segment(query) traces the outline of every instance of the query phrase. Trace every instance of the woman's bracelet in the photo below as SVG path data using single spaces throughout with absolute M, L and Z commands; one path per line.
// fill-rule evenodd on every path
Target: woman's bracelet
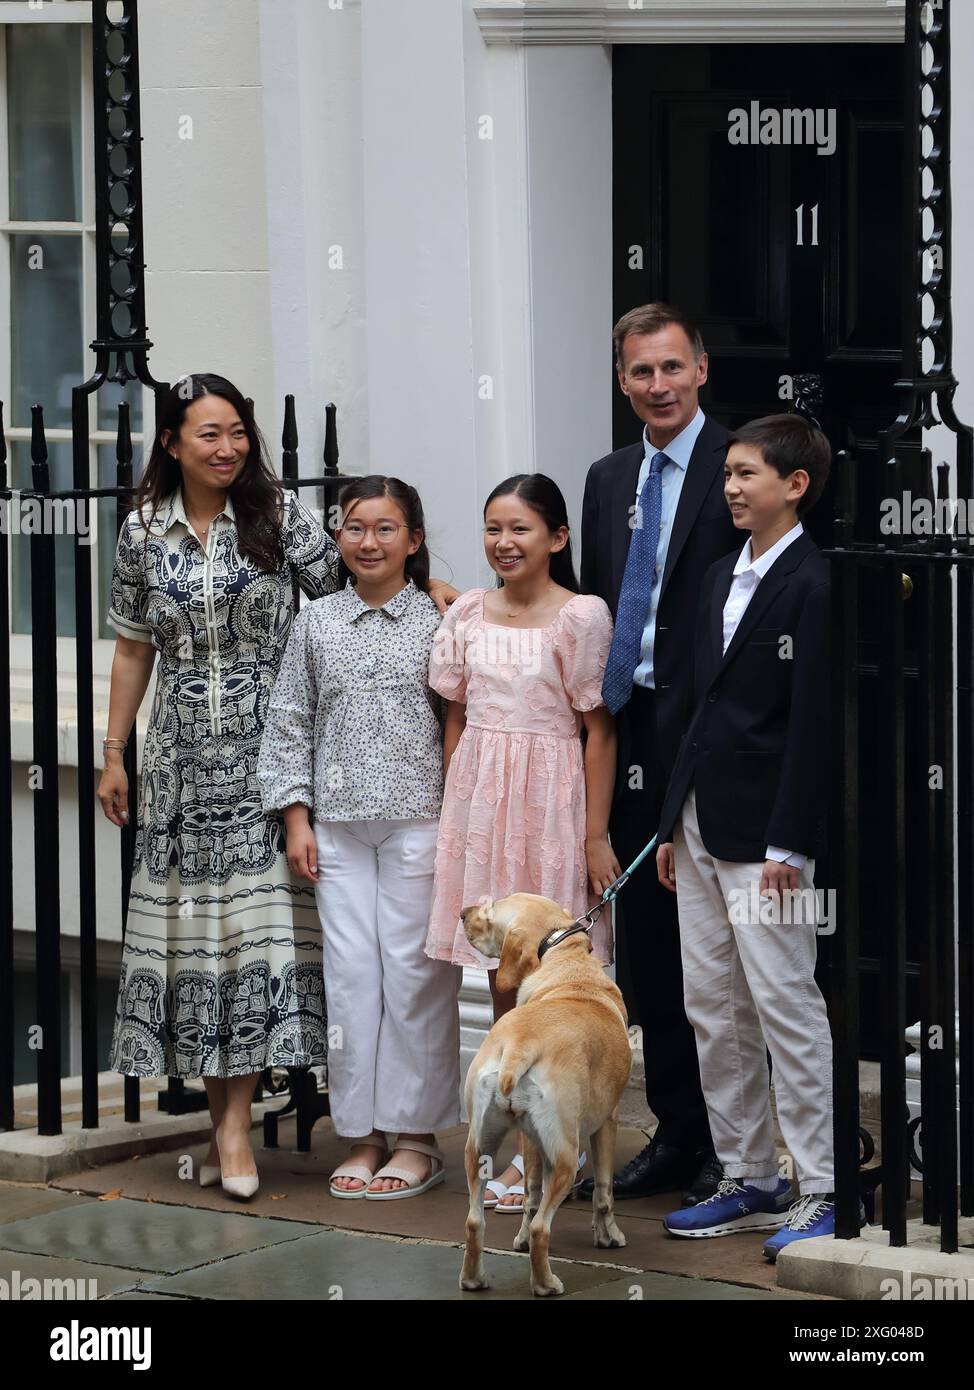
M 106 738 L 102 741 L 103 752 L 109 749 L 115 749 L 124 752 L 127 747 L 127 740 L 111 738 Z

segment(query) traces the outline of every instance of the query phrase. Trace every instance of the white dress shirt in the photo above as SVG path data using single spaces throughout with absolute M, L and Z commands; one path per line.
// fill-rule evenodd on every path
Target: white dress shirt
M 671 533 L 691 454 L 706 420 L 704 412 L 698 407 L 697 413 L 685 428 L 661 451 L 648 438 L 648 427 L 643 431 L 644 458 L 638 474 L 635 499 L 637 506 L 642 487 L 649 473 L 651 461 L 657 452 L 664 452 L 669 461 L 662 469 L 661 520 L 656 560 L 656 574 L 651 593 L 649 608 L 641 642 L 640 659 L 633 676 L 634 683 L 655 690 L 653 655 L 657 611 Z
M 743 615 L 761 580 L 787 548 L 803 534 L 803 525 L 799 521 L 768 550 L 752 561 L 750 537 L 746 542 L 734 567 L 731 585 L 723 610 L 723 653 L 726 653 Z M 800 870 L 807 863 L 807 856 L 773 846 L 768 846 L 765 858 L 787 864 Z

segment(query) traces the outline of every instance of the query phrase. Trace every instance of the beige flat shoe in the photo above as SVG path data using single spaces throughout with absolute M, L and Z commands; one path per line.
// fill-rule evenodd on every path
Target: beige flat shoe
M 414 1174 L 397 1165 L 389 1164 L 377 1170 L 370 1181 L 385 1178 L 397 1179 L 407 1183 L 407 1188 L 384 1192 L 373 1192 L 367 1189 L 365 1193 L 366 1199 L 375 1201 L 405 1199 L 418 1196 L 445 1179 L 445 1157 L 437 1147 L 417 1140 L 399 1140 L 396 1145 L 397 1149 L 414 1151 L 427 1155 L 431 1160 L 431 1176 L 423 1182 Z
M 377 1174 L 364 1163 L 350 1161 L 339 1166 L 332 1174 L 330 1180 L 330 1192 L 332 1196 L 341 1199 L 359 1199 L 364 1197 L 368 1186 Z M 337 1188 L 334 1184 L 335 1179 L 341 1177 L 351 1178 L 363 1182 L 364 1186 L 357 1189 L 349 1189 Z M 380 1160 L 380 1166 L 389 1156 L 388 1147 L 383 1137 L 382 1143 L 376 1143 L 372 1147 L 383 1148 L 383 1156 Z M 361 1145 L 368 1141 L 358 1141 Z

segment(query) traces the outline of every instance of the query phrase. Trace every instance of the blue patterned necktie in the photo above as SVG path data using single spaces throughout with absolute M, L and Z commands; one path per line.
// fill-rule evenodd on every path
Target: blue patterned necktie
M 602 693 L 606 706 L 614 715 L 631 697 L 634 673 L 639 663 L 642 638 L 649 609 L 652 590 L 655 581 L 662 508 L 662 471 L 669 459 L 664 453 L 658 452 L 651 458 L 650 469 L 640 492 L 617 609 L 615 628 L 603 680 Z

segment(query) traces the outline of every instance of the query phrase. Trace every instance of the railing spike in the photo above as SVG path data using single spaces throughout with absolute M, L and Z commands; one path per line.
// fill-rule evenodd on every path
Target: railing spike
M 299 440 L 296 420 L 295 399 L 294 394 L 286 394 L 284 405 L 284 419 L 282 431 L 282 471 L 284 478 L 290 480 L 297 479 L 299 474 L 298 453 Z
M 326 419 L 325 438 L 323 451 L 324 473 L 328 475 L 337 475 L 339 471 L 338 465 L 339 453 L 337 430 L 337 406 L 333 403 L 328 403 L 325 408 Z
M 35 403 L 31 408 L 31 443 L 30 448 L 32 464 L 32 479 L 34 488 L 42 493 L 50 490 L 49 460 L 44 421 L 43 406 Z

